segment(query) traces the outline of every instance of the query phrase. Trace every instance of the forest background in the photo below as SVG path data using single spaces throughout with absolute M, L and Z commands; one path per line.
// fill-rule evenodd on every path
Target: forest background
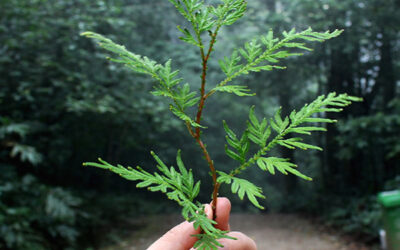
M 149 151 L 154 149 L 167 161 L 173 163 L 177 148 L 184 149 L 182 159 L 190 159 L 190 166 L 203 183 L 210 183 L 207 168 L 201 154 L 179 121 L 171 115 L 164 100 L 151 95 L 152 84 L 151 80 L 105 60 L 106 54 L 91 41 L 80 36 L 81 32 L 89 30 L 103 34 L 135 52 L 163 62 L 172 57 L 175 65 L 196 90 L 199 85 L 200 61 L 195 48 L 179 40 L 179 32 L 175 27 L 184 22 L 167 0 L 109 0 L 105 1 L 75 0 L 2 0 L 0 7 L 0 249 L 78 249 L 96 247 L 116 241 L 123 236 L 124 221 L 129 218 L 174 211 L 175 205 L 161 196 L 136 189 L 133 183 L 97 169 L 82 167 L 82 162 L 94 160 L 100 156 L 109 162 L 154 167 Z M 275 152 L 296 162 L 304 173 L 314 178 L 314 182 L 305 182 L 294 177 L 263 175 L 248 171 L 247 177 L 265 190 L 267 198 L 262 205 L 269 211 L 316 215 L 325 224 L 335 226 L 367 242 L 376 241 L 379 224 L 379 207 L 376 202 L 376 193 L 400 187 L 400 2 L 395 0 L 250 0 L 247 15 L 233 26 L 222 30 L 215 48 L 215 57 L 221 58 L 248 40 L 271 29 L 278 33 L 296 27 L 299 31 L 310 26 L 317 31 L 345 29 L 341 36 L 322 44 L 314 45 L 314 52 L 287 60 L 287 69 L 247 76 L 239 79 L 257 93 L 255 98 L 226 95 L 211 98 L 205 109 L 204 123 L 208 128 L 204 136 L 217 165 L 223 169 L 230 169 L 224 150 L 224 133 L 221 120 L 226 120 L 235 129 L 244 129 L 248 105 L 256 105 L 259 114 L 269 116 L 281 105 L 284 114 L 323 94 L 334 91 L 362 97 L 364 102 L 355 104 L 331 118 L 340 120 L 338 124 L 328 126 L 328 132 L 315 135 L 309 140 L 326 149 L 322 152 L 295 152 L 284 150 Z M 235 211 L 256 212 L 246 201 L 240 201 L 227 190 L 221 190 L 221 194 L 231 197 Z M 216 61 L 210 61 L 209 83 L 217 82 L 224 77 Z M 203 185 L 202 201 L 210 201 L 211 185 Z

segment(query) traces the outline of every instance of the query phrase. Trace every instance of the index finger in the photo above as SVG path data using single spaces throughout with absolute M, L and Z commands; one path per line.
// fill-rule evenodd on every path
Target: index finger
M 214 226 L 217 228 L 224 231 L 230 231 L 229 219 L 230 217 L 231 205 L 230 200 L 224 197 L 219 197 L 221 198 L 217 198 L 216 217 L 215 221 L 218 223 Z

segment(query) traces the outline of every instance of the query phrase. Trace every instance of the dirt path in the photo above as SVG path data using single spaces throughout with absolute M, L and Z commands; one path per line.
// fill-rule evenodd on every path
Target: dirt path
M 337 235 L 319 231 L 316 226 L 306 220 L 293 215 L 281 215 L 277 214 L 255 215 L 233 214 L 231 218 L 231 226 L 232 230 L 242 232 L 254 239 L 258 246 L 258 250 L 372 250 L 372 248 L 351 242 Z M 126 239 L 117 246 L 105 248 L 102 250 L 114 250 L 118 249 L 129 250 L 144 250 L 173 225 L 178 224 L 181 220 L 179 216 L 156 216 L 145 220 L 135 221 L 136 225 L 143 229 L 139 231 L 135 231 Z

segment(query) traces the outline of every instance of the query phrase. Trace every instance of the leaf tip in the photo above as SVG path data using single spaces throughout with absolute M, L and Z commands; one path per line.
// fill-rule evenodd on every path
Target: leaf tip
M 85 32 L 81 32 L 80 35 L 81 36 L 82 36 L 88 37 L 94 33 L 87 31 L 86 31 Z

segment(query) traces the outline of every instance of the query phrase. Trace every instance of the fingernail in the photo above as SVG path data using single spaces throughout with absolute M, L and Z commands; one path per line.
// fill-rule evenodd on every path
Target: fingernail
M 208 217 L 211 216 L 212 211 L 210 205 L 206 205 L 204 211 Z

